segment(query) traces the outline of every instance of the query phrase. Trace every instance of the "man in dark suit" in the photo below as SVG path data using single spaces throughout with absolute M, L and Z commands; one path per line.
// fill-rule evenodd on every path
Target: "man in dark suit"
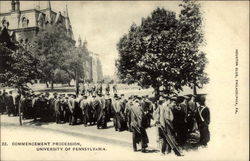
M 4 98 L 1 90 L 0 92 L 0 113 L 3 114 L 4 110 L 5 106 L 4 108 L 5 105 Z
M 12 114 L 14 115 L 14 100 L 12 95 L 12 91 L 9 91 L 9 94 L 6 94 L 6 101 L 7 99 L 6 104 L 8 117 L 9 116 Z
M 205 102 L 206 100 L 205 95 L 201 95 L 198 101 L 198 109 L 196 115 L 196 119 L 198 126 L 198 127 L 200 134 L 200 144 L 206 146 L 208 142 L 210 139 L 209 125 L 210 123 L 210 113 L 209 109 L 206 105 Z
M 19 114 L 19 107 L 21 96 L 20 91 L 15 97 L 15 114 L 13 115 L 18 116 Z
M 1 109 L 2 107 L 1 112 L 3 115 L 5 113 L 7 109 L 6 110 L 7 102 L 7 96 L 6 95 L 7 93 L 4 89 L 3 92 L 1 96 L 1 98 L 0 102 L 1 100 L 0 104 L 1 102 L 0 106 L 2 106 Z
M 88 109 L 89 111 L 89 105 L 87 100 L 87 96 L 85 95 L 84 94 L 83 98 L 80 103 L 80 107 L 82 112 L 82 117 L 84 118 L 82 118 L 84 126 L 86 127 L 88 122 L 89 114 Z
M 60 94 L 58 98 L 55 98 L 54 102 L 55 110 L 56 122 L 57 124 L 61 122 L 62 120 L 62 113 L 63 113 L 62 109 L 62 105 L 61 101 L 62 97 Z
M 141 150 L 142 152 L 146 152 L 146 148 L 149 146 L 147 144 L 149 143 L 148 136 L 146 132 L 145 123 L 145 115 L 142 108 L 140 103 L 141 99 L 140 97 L 136 96 L 133 104 L 130 110 L 130 116 L 131 124 L 130 122 L 132 134 L 133 141 L 132 139 L 133 145 L 133 150 L 136 151 L 137 151 L 137 145 L 135 144 L 141 143 Z

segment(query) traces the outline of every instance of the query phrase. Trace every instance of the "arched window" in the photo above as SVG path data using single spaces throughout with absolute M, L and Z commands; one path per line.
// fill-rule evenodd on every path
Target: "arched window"
M 27 19 L 26 23 L 27 21 L 27 28 L 29 24 L 29 19 Z
M 44 25 L 44 17 L 42 13 L 40 13 L 37 20 L 38 24 L 38 26 L 42 28 Z
M 1 22 L 1 25 L 4 27 L 8 28 L 9 27 L 9 23 L 4 17 Z
M 6 20 L 4 18 L 1 22 L 1 24 L 3 27 L 6 22 Z
M 24 17 L 21 19 L 22 23 L 22 27 L 28 27 L 29 21 L 26 17 Z

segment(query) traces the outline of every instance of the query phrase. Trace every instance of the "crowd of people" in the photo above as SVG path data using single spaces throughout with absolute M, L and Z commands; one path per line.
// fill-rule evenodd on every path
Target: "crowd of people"
M 104 91 L 106 94 L 110 94 L 112 88 L 114 94 L 117 94 L 117 85 L 116 83 L 110 84 L 112 83 L 106 83 L 106 84 L 104 87 L 102 81 L 101 81 L 96 84 L 90 82 L 86 82 L 82 83 L 81 82 L 80 89 L 82 92 L 83 93 L 88 96 L 95 95 L 98 93 L 103 93 L 103 87 L 105 88 Z
M 112 96 L 108 91 L 104 96 L 100 90 L 94 93 L 82 90 L 82 93 L 78 96 L 74 94 L 63 94 L 53 93 L 53 96 L 49 93 L 39 93 L 29 92 L 19 93 L 13 98 L 11 90 L 9 93 L 5 91 L 0 91 L 0 109 L 1 114 L 7 113 L 10 116 L 15 116 L 22 115 L 22 119 L 34 119 L 34 121 L 53 121 L 58 124 L 67 123 L 72 126 L 73 125 L 82 124 L 85 126 L 95 126 L 99 129 L 106 129 L 108 122 L 113 122 L 114 130 L 117 131 L 128 131 L 132 132 L 133 144 L 132 146 L 134 151 L 138 151 L 137 144 L 141 143 L 141 152 L 146 152 L 149 141 L 146 129 L 155 126 L 157 130 L 158 137 L 157 141 L 160 146 L 160 150 L 162 154 L 170 153 L 172 149 L 176 155 L 181 155 L 181 148 L 187 144 L 194 144 L 206 146 L 210 138 L 209 128 L 210 118 L 209 108 L 206 105 L 206 99 L 205 95 L 201 95 L 167 96 L 163 95 L 158 98 L 160 99 L 155 100 L 146 95 L 142 96 L 134 95 L 127 97 L 123 94 L 114 93 Z

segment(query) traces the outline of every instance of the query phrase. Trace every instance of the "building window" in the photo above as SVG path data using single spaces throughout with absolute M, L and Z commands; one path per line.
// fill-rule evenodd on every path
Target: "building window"
M 38 17 L 38 21 L 37 19 L 38 25 L 39 27 L 43 28 L 44 24 L 44 17 L 41 12 Z
M 22 27 L 28 27 L 29 21 L 26 17 L 23 17 L 22 20 Z
M 3 27 L 4 27 L 8 28 L 9 26 L 9 22 L 7 20 L 3 19 L 1 23 Z

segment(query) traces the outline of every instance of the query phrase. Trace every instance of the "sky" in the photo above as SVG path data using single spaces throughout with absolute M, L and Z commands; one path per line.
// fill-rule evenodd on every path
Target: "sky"
M 64 11 L 67 3 L 75 40 L 78 40 L 80 35 L 83 40 L 86 39 L 88 43 L 87 47 L 91 51 L 98 54 L 102 63 L 104 75 L 113 75 L 115 71 L 115 61 L 118 57 L 118 53 L 116 47 L 116 45 L 121 37 L 127 32 L 132 23 L 140 24 L 141 18 L 150 15 L 151 12 L 158 7 L 162 7 L 168 10 L 179 13 L 179 9 L 178 5 L 181 1 L 138 1 L 134 2 L 130 1 L 106 1 L 102 2 L 98 1 L 52 1 L 51 4 L 53 10 L 58 11 Z M 201 1 L 202 9 L 204 13 L 204 24 L 205 38 L 207 45 L 204 50 L 212 53 L 211 49 L 218 46 L 224 47 L 221 50 L 229 48 L 225 47 L 229 42 L 233 35 L 236 40 L 238 35 L 244 35 L 244 30 L 238 30 L 239 27 L 247 27 L 246 25 L 248 16 L 246 15 L 248 6 L 246 2 L 221 2 Z M 34 8 L 38 4 L 40 4 L 40 8 L 46 8 L 47 1 L 34 2 L 26 1 L 21 1 L 21 10 Z M 8 12 L 10 9 L 10 2 L 6 1 L 2 1 L 0 4 L 0 12 Z M 217 42 L 221 37 L 225 37 L 223 41 Z M 211 53 L 207 56 L 211 56 L 210 60 L 214 59 Z M 226 40 L 225 36 L 231 38 Z M 235 38 L 235 33 L 237 34 Z M 217 32 L 222 31 L 224 32 Z
M 120 2 L 108 1 L 104 2 L 76 1 L 51 1 L 51 5 L 53 10 L 58 11 L 64 11 L 67 3 L 68 9 L 71 22 L 73 28 L 74 38 L 77 41 L 80 35 L 83 41 L 86 37 L 88 44 L 88 49 L 93 52 L 98 54 L 102 63 L 104 75 L 113 75 L 115 71 L 115 60 L 118 56 L 116 45 L 121 37 L 127 32 L 132 23 L 140 24 L 141 18 L 149 15 L 152 11 L 158 7 L 163 7 L 166 9 L 173 11 L 178 11 L 178 2 L 172 2 L 168 1 L 164 2 L 143 2 L 139 1 L 135 2 L 126 2 L 118 1 Z M 45 1 L 35 2 L 25 1 L 21 1 L 20 6 L 21 10 L 34 8 L 38 4 L 40 3 L 40 8 L 46 8 L 47 2 Z M 10 9 L 10 2 L 4 1 L 0 5 L 0 12 L 8 12 Z

